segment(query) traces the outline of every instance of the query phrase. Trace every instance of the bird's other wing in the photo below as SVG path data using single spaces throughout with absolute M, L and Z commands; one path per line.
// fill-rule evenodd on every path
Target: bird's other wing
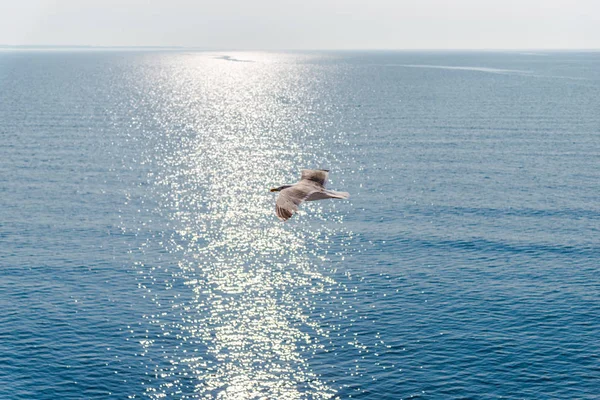
M 304 180 L 314 182 L 323 187 L 325 186 L 328 176 L 328 170 L 318 170 L 302 169 L 301 172 L 301 181 Z
M 325 190 L 316 191 L 310 194 L 304 201 L 313 201 L 327 199 L 346 199 L 350 197 L 349 193 L 345 192 L 341 192 L 330 190 L 323 189 Z
M 289 188 L 282 190 L 279 195 L 276 202 L 276 214 L 280 220 L 285 221 L 291 217 L 297 211 L 300 204 L 314 192 L 319 189 L 314 184 L 307 182 L 299 182 L 299 183 Z

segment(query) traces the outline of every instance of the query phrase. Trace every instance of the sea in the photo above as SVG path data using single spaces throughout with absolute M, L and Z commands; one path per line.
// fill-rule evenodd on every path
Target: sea
M 0 52 L 0 399 L 61 399 L 600 399 L 600 51 L 383 51 L 257 52 L 150 49 L 5 49 Z M 350 192 L 351 198 L 305 203 L 287 223 L 276 219 L 273 187 L 296 182 L 304 168 L 329 170 L 328 188 Z

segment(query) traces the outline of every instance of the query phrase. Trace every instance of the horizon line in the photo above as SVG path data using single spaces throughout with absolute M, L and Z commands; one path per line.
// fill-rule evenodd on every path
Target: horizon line
M 63 44 L 59 45 L 49 44 L 34 44 L 22 45 L 0 44 L 0 49 L 9 49 L 48 50 L 55 49 L 59 50 L 78 49 L 84 50 L 105 49 L 162 49 L 208 51 L 271 51 L 558 51 L 591 51 L 593 52 L 600 51 L 600 48 L 527 48 L 475 48 L 460 47 L 452 48 L 351 48 L 246 48 L 218 48 L 198 46 L 166 45 L 73 45 Z

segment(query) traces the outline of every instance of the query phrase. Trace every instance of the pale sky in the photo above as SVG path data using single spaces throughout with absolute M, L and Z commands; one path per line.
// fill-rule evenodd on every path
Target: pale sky
M 600 49 L 600 0 L 306 0 L 297 1 L 277 0 L 174 0 L 162 1 L 122 0 L 0 0 L 0 45 L 81 45 L 104 46 L 180 46 L 216 49 L 503 49 Z

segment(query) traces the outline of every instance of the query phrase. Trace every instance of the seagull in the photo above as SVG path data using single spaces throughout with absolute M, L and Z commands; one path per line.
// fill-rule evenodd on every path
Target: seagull
M 292 185 L 285 185 L 275 188 L 270 189 L 271 192 L 280 192 L 276 202 L 276 215 L 280 220 L 285 221 L 289 219 L 297 211 L 300 204 L 305 201 L 313 201 L 325 199 L 347 199 L 350 195 L 346 192 L 339 192 L 325 189 L 325 184 L 328 177 L 329 170 L 317 170 L 303 169 L 301 172 L 301 177 L 300 181 Z

